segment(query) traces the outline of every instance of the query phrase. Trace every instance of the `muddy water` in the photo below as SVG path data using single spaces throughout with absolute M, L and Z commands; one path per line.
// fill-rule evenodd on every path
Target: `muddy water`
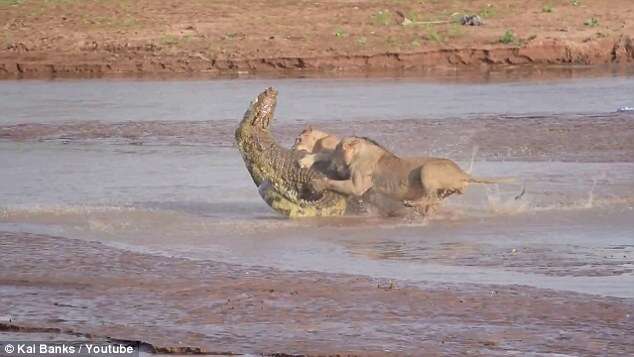
M 634 77 L 616 77 L 568 81 L 488 83 L 435 83 L 400 80 L 243 80 L 199 82 L 107 81 L 0 82 L 0 231 L 26 232 L 97 241 L 138 252 L 282 269 L 357 274 L 408 281 L 520 285 L 619 297 L 634 297 L 634 114 L 614 112 L 621 106 L 634 106 Z M 261 201 L 232 142 L 232 132 L 251 98 L 269 84 L 280 88 L 280 100 L 275 133 L 287 145 L 306 122 L 340 134 L 360 134 L 373 137 L 398 153 L 444 156 L 454 159 L 478 176 L 517 176 L 518 184 L 470 188 L 465 196 L 451 198 L 435 218 L 423 221 L 373 218 L 357 218 L 289 220 L 276 215 Z M 526 193 L 519 199 L 514 199 L 524 188 Z
M 283 122 L 307 121 L 311 122 L 336 121 L 419 118 L 437 118 L 478 114 L 595 113 L 611 112 L 622 106 L 634 106 L 631 94 L 634 90 L 634 81 L 629 77 L 611 77 L 607 78 L 589 79 L 491 83 L 464 83 L 458 78 L 448 78 L 440 82 L 422 82 L 409 79 L 387 80 L 374 79 L 360 80 L 329 80 L 307 79 L 268 80 L 166 81 L 30 81 L 26 82 L 0 81 L 1 123 L 58 123 L 64 121 L 99 120 L 109 122 L 160 120 L 175 121 L 195 121 L 227 119 L 234 120 L 242 114 L 246 103 L 264 88 L 274 86 L 281 91 L 277 116 Z

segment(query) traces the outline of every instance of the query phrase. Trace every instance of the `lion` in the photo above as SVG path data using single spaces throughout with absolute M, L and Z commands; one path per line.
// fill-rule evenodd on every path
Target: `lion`
M 339 142 L 334 152 L 341 156 L 343 161 L 349 170 L 349 178 L 344 180 L 326 178 L 314 183 L 318 190 L 327 189 L 349 195 L 362 196 L 371 189 L 376 193 L 401 202 L 407 206 L 414 207 L 422 213 L 426 214 L 435 211 L 441 200 L 455 194 L 463 194 L 470 183 L 492 184 L 513 182 L 513 179 L 491 178 L 480 178 L 472 176 L 463 171 L 456 163 L 448 159 L 440 158 L 400 158 L 371 139 L 363 137 L 346 137 Z
M 319 171 L 326 174 L 327 176 L 342 179 L 348 178 L 349 174 L 347 167 L 340 159 L 341 155 L 335 153 L 336 148 L 340 141 L 338 137 L 320 130 L 314 129 L 310 125 L 300 133 L 296 139 L 292 149 L 296 151 L 302 151 L 306 153 L 302 158 L 297 161 L 300 167 L 309 169 L 314 167 Z
M 305 151 L 309 153 L 316 153 L 325 150 L 334 150 L 340 140 L 336 136 L 317 129 L 312 128 L 312 126 L 308 126 L 298 135 L 292 148 L 293 150 L 300 151 Z

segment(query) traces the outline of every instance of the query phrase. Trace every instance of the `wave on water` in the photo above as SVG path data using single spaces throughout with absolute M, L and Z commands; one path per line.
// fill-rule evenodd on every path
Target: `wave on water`
M 189 208 L 187 203 L 137 206 L 109 206 L 84 204 L 72 205 L 53 204 L 11 205 L 0 206 L 0 224 L 18 224 L 62 227 L 79 232 L 91 232 L 95 234 L 116 234 L 155 233 L 163 236 L 235 234 L 254 234 L 288 229 L 330 227 L 345 229 L 352 229 L 372 227 L 425 227 L 431 223 L 440 225 L 444 221 L 454 221 L 500 217 L 545 212 L 555 212 L 620 209 L 634 206 L 634 195 L 621 197 L 597 197 L 591 189 L 585 198 L 571 198 L 567 201 L 550 202 L 540 201 L 529 190 L 520 198 L 516 197 L 514 190 L 501 191 L 498 186 L 479 190 L 474 194 L 463 197 L 457 196 L 444 202 L 439 211 L 428 219 L 418 216 L 401 218 L 397 217 L 339 217 L 329 218 L 287 219 L 259 205 L 247 205 L 241 208 L 240 214 L 225 214 L 222 204 L 208 205 L 203 209 L 193 202 Z

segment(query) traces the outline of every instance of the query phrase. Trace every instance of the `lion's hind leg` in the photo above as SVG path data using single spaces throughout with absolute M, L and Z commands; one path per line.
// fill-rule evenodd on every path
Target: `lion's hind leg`
M 402 202 L 405 206 L 414 208 L 420 214 L 425 216 L 436 212 L 438 208 L 440 201 L 436 195 L 427 196 L 429 195 L 422 195 L 419 199 L 413 200 L 406 200 Z

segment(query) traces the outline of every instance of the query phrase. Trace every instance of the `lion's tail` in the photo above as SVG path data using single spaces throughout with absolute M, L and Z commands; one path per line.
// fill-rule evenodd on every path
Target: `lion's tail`
M 470 176 L 468 180 L 468 182 L 472 183 L 487 184 L 511 184 L 516 182 L 516 178 L 512 177 L 494 178 L 487 178 Z

